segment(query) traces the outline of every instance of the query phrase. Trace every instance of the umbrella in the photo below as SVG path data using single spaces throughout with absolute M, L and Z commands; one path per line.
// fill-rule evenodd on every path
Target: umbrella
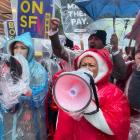
M 94 20 L 96 20 L 100 18 L 118 17 L 123 18 L 125 17 L 129 18 L 127 17 L 131 18 L 129 17 L 135 17 L 135 16 L 139 10 L 140 8 L 140 0 L 99 0 L 101 1 L 97 0 L 76 0 L 76 5 L 77 5 L 84 11 Z
M 124 46 L 128 46 L 129 42 L 129 41 L 130 40 L 125 38 L 126 34 L 130 32 L 131 30 L 131 28 L 135 20 L 134 18 L 117 18 L 115 24 L 116 29 L 116 33 L 118 37 L 119 41 L 119 45 L 122 47 Z M 95 30 L 99 29 L 100 30 L 105 30 L 107 33 L 107 39 L 106 43 L 109 44 L 110 42 L 111 35 L 114 33 L 112 26 L 112 20 L 114 19 L 110 18 L 103 18 L 105 19 L 100 19 L 93 22 L 91 23 L 93 24 L 88 25 L 86 29 L 90 34 Z M 133 46 L 135 42 L 133 40 L 132 44 Z
M 140 0 L 99 0 L 76 0 L 75 2 L 81 9 L 82 10 L 88 14 L 93 20 L 96 20 L 102 18 L 111 18 L 115 19 L 116 17 L 119 18 L 126 18 L 135 17 L 140 8 Z M 113 24 L 114 30 L 115 32 L 115 26 L 114 28 L 115 21 L 114 19 Z

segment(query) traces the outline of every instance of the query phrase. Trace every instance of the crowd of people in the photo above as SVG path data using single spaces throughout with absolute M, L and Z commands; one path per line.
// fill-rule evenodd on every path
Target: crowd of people
M 140 121 L 139 117 L 140 115 L 140 85 L 139 87 L 140 79 L 140 50 L 136 48 L 131 50 L 130 47 L 126 47 L 125 52 L 125 56 L 119 48 L 119 41 L 116 32 L 112 34 L 110 41 L 111 48 L 106 46 L 107 33 L 103 30 L 97 30 L 90 35 L 88 39 L 88 49 L 84 51 L 83 43 L 79 46 L 74 46 L 70 40 L 64 45 L 61 44 L 59 37 L 59 28 L 60 20 L 52 17 L 51 22 L 51 27 L 49 33 L 53 54 L 47 58 L 44 53 L 44 58 L 37 62 L 34 55 L 35 50 L 31 34 L 28 32 L 22 34 L 9 41 L 6 46 L 7 50 L 7 54 L 17 60 L 15 63 L 15 67 L 21 63 L 20 74 L 21 75 L 26 77 L 24 70 L 28 69 L 29 73 L 27 78 L 28 82 L 28 88 L 21 93 L 15 98 L 16 102 L 12 104 L 12 106 L 8 107 L 4 105 L 1 97 L 0 100 L 0 140 L 26 140 L 30 139 L 37 140 L 98 140 L 138 140 L 140 137 L 139 133 L 140 131 L 139 125 Z M 80 69 L 85 69 L 92 73 L 92 79 L 95 85 L 98 99 L 98 110 L 93 113 L 86 114 L 84 112 L 67 112 L 56 103 L 54 97 L 53 88 L 57 80 L 64 72 L 76 71 Z M 88 112 L 92 112 L 96 107 L 95 100 L 93 97 L 89 104 Z M 2 78 L 2 72 L 0 69 L 0 81 Z M 0 90 L 1 91 L 0 95 L 5 94 L 4 90 Z M 24 57 L 24 61 L 21 62 L 20 56 Z M 0 66 L 4 65 L 2 59 L 1 60 Z M 0 88 L 4 86 L 1 81 Z M 13 78 L 16 78 L 17 74 L 15 74 Z M 61 86 L 61 88 L 65 87 L 65 84 Z M 6 83 L 9 80 L 4 79 Z M 18 68 L 15 73 L 19 70 Z

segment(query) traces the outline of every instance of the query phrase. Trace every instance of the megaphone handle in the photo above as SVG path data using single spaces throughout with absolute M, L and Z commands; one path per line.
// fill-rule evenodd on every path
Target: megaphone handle
M 86 115 L 91 115 L 97 113 L 99 110 L 99 103 L 97 94 L 95 84 L 93 78 L 90 74 L 86 73 L 84 73 L 88 75 L 90 79 L 90 83 L 92 87 L 95 100 L 95 103 L 97 107 L 97 109 L 93 111 L 88 113 L 83 113 Z

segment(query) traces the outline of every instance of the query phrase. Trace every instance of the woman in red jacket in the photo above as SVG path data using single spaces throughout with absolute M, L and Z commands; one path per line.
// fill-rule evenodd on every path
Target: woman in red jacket
M 128 140 L 128 136 L 130 124 L 130 112 L 128 103 L 127 99 L 120 89 L 119 90 L 116 86 L 109 82 L 109 78 L 112 70 L 112 63 L 110 59 L 106 50 L 104 49 L 99 50 L 89 49 L 83 53 L 75 59 L 75 66 L 76 70 L 80 68 L 86 68 L 90 71 L 93 72 L 93 77 L 97 88 L 97 92 L 99 100 L 99 110 L 97 113 L 90 115 L 80 114 L 76 114 L 77 116 L 81 116 L 81 118 L 80 119 L 76 119 L 71 115 L 60 109 L 59 110 L 57 125 L 54 140 L 86 140 L 84 139 L 93 140 Z M 94 107 L 96 106 L 94 102 L 94 99 L 91 100 L 92 106 L 88 111 L 90 110 L 92 112 Z

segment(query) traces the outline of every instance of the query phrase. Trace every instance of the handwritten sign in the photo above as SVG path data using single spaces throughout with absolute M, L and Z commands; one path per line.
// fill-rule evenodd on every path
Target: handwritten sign
M 89 25 L 92 21 L 93 22 L 89 17 L 78 8 L 78 6 L 76 6 L 73 2 L 72 4 L 71 0 L 61 0 L 62 10 L 60 11 L 62 11 L 61 15 L 62 13 L 62 18 L 64 31 L 68 33 L 73 32 L 86 32 L 86 31 L 85 27 Z

